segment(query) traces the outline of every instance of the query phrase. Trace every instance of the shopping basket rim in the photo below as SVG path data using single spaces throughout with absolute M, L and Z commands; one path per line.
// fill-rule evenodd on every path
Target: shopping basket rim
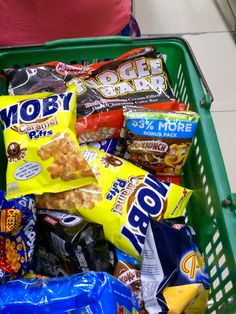
M 20 49 L 41 48 L 48 48 L 55 47 L 63 45 L 81 44 L 89 44 L 95 41 L 99 44 L 100 43 L 106 44 L 119 43 L 127 43 L 147 41 L 158 40 L 167 40 L 171 41 L 174 40 L 181 41 L 182 43 L 188 51 L 188 53 L 193 62 L 200 77 L 206 92 L 208 94 L 211 104 L 214 100 L 214 98 L 210 88 L 206 80 L 202 70 L 189 43 L 186 39 L 179 35 L 144 35 L 146 36 L 136 37 L 112 36 L 90 37 L 84 37 L 66 38 L 58 39 L 40 44 L 21 45 L 11 46 L 6 46 L 0 47 L 0 53 L 9 51 L 16 51 Z

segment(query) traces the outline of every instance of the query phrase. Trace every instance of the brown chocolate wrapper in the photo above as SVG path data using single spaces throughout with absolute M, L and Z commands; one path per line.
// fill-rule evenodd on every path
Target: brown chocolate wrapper
M 122 261 L 118 261 L 115 267 L 113 276 L 115 277 L 126 286 L 130 288 L 137 298 L 138 300 L 140 310 L 140 314 L 148 314 L 148 313 L 145 309 L 143 299 L 142 301 L 141 288 L 141 273 L 140 268 L 138 265 L 134 265 L 130 263 Z

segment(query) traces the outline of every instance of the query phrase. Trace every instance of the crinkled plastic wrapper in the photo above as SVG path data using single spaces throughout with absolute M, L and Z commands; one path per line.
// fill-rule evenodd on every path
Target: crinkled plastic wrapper
M 36 272 L 48 276 L 58 276 L 58 270 L 62 270 L 63 274 L 71 274 L 90 271 L 101 271 L 112 272 L 113 269 L 109 259 L 109 246 L 107 241 L 105 240 L 102 226 L 96 223 L 89 223 L 80 217 L 81 216 L 60 211 L 38 210 L 37 213 L 37 221 L 38 233 L 36 251 Z
M 166 313 L 180 314 L 185 313 L 204 313 L 207 307 L 207 300 L 209 289 L 209 279 L 204 262 L 203 256 L 200 253 L 191 235 L 191 228 L 185 225 L 168 225 L 163 221 L 161 222 L 150 219 L 145 241 L 144 248 L 142 252 L 141 280 L 142 286 L 142 292 L 145 308 L 149 314 Z
M 88 164 L 82 155 L 75 133 L 76 103 L 75 87 L 73 84 L 65 93 L 59 94 L 43 93 L 20 96 L 1 96 L 0 115 L 3 126 L 5 148 L 8 162 L 6 175 L 7 179 L 7 198 L 17 197 L 22 195 L 31 194 L 41 194 L 45 192 L 57 192 L 76 188 L 96 181 L 96 180 Z
M 9 282 L 4 285 L 0 286 L 0 313 L 33 313 L 37 314 L 52 313 L 56 314 L 69 313 L 87 314 L 94 313 L 101 313 L 106 314 L 117 313 L 138 314 L 137 301 L 131 290 L 126 287 L 113 277 L 105 273 L 100 272 L 98 273 L 89 272 L 58 278 L 28 279 L 17 280 Z
M 64 63 L 57 61 L 52 62 L 29 66 L 22 68 L 15 68 L 4 69 L 5 75 L 8 82 L 8 91 L 9 95 L 21 95 L 38 93 L 43 92 L 62 93 L 66 91 L 67 87 L 66 83 L 76 76 L 88 75 L 91 71 L 89 66 L 77 65 L 68 65 Z
M 0 191 L 0 200 L 1 204 L 0 215 L 0 223 L 1 221 L 0 230 L 0 283 L 3 283 L 9 280 L 21 277 L 29 270 L 32 265 L 32 261 L 35 248 L 36 230 L 36 210 L 34 196 L 27 196 L 10 200 L 8 202 L 4 197 L 6 192 Z
M 77 212 L 88 221 L 100 223 L 103 227 L 106 239 L 123 251 L 126 252 L 139 259 L 143 246 L 146 232 L 149 221 L 149 215 L 158 220 L 181 216 L 192 193 L 189 189 L 159 180 L 144 170 L 139 168 L 124 160 L 90 147 L 86 146 L 82 148 L 85 157 L 97 177 L 98 183 L 70 191 L 57 194 L 45 194 L 37 198 L 37 207 L 42 208 L 68 210 L 72 212 Z

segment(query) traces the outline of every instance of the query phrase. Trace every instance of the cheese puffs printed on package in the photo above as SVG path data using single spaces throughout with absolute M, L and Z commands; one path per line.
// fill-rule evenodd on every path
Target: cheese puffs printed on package
M 51 192 L 62 191 L 82 186 L 96 181 L 87 162 L 82 155 L 75 134 L 75 109 L 76 105 L 75 86 L 71 86 L 65 93 L 58 94 L 44 93 L 35 94 L 20 96 L 2 96 L 0 99 L 0 115 L 3 126 L 5 148 L 8 162 L 7 169 L 7 198 L 10 198 L 28 194 L 41 194 L 44 192 Z
M 120 154 L 125 158 L 149 171 L 151 171 L 159 175 L 181 175 L 190 150 L 199 120 L 199 114 L 190 111 L 170 112 L 151 110 L 146 108 L 126 106 L 124 110 L 125 122 L 126 129 L 124 135 L 126 142 L 125 148 Z
M 180 225 L 169 225 L 169 223 L 161 222 L 150 219 L 150 223 L 148 227 L 144 247 L 142 254 L 141 278 L 142 288 L 142 294 L 145 307 L 149 314 L 166 313 L 180 314 L 185 313 L 185 309 L 189 309 L 187 313 L 204 313 L 207 306 L 207 298 L 209 287 L 209 279 L 207 275 L 203 258 L 192 239 L 188 228 Z M 193 304 L 196 300 L 197 304 Z
M 0 283 L 23 276 L 28 271 L 32 265 L 32 261 L 35 247 L 36 229 L 36 214 L 35 201 L 33 196 L 27 196 L 10 200 L 8 202 L 4 197 L 6 192 L 0 191 L 0 203 L 1 201 L 0 219 L 1 223 L 0 228 Z
M 77 94 L 77 121 L 76 126 L 80 143 L 85 143 L 92 141 L 101 141 L 107 138 L 115 138 L 119 136 L 120 130 L 123 123 L 123 118 L 122 107 L 126 104 L 139 106 L 140 105 L 163 110 L 179 110 L 184 106 L 176 101 L 171 88 L 166 66 L 163 58 L 161 54 L 156 52 L 153 47 L 145 47 L 132 50 L 111 61 L 91 65 L 92 71 L 88 78 L 83 78 L 83 82 L 74 80 L 78 82 Z
M 57 194 L 45 194 L 38 197 L 37 204 L 38 208 L 57 209 L 68 210 L 74 212 L 78 211 L 80 215 L 89 221 L 98 223 L 102 225 L 105 233 L 105 238 L 121 250 L 130 254 L 134 257 L 139 259 L 143 246 L 150 215 L 156 220 L 181 216 L 184 210 L 192 191 L 177 185 L 160 181 L 147 172 L 124 160 L 91 147 L 83 146 L 83 152 L 98 180 L 98 184 L 93 184 L 75 190 Z

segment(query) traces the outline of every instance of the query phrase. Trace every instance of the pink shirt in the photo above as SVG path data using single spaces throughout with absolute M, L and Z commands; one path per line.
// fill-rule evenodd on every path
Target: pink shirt
M 129 0 L 46 0 L 6 0 L 0 2 L 0 46 L 34 44 L 40 44 L 52 40 L 66 38 L 81 37 L 108 36 L 118 34 L 129 22 L 131 11 L 131 1 Z

